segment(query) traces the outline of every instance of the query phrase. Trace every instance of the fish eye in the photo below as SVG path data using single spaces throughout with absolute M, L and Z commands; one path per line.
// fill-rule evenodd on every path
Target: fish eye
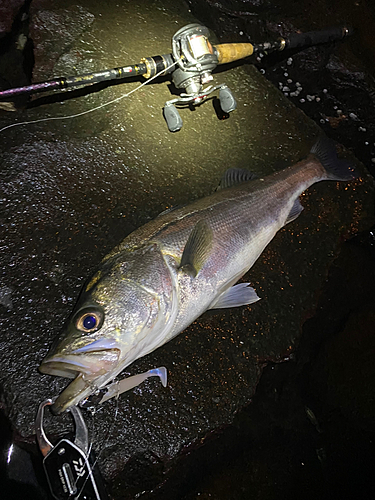
M 78 330 L 89 333 L 96 331 L 101 327 L 104 317 L 103 313 L 100 311 L 91 309 L 86 309 L 85 311 L 81 311 L 77 317 L 75 322 Z
M 82 323 L 83 327 L 88 330 L 94 329 L 97 323 L 97 318 L 93 315 L 87 315 L 83 318 Z

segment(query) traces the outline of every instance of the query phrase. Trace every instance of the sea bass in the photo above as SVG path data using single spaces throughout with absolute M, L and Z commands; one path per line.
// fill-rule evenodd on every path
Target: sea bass
M 52 411 L 60 413 L 110 383 L 120 372 L 134 361 L 158 348 L 180 333 L 206 310 L 240 306 L 253 303 L 259 299 L 254 289 L 247 283 L 235 284 L 252 266 L 279 229 L 296 218 L 303 211 L 298 196 L 311 185 L 322 180 L 350 181 L 356 177 L 354 169 L 348 161 L 337 158 L 335 147 L 328 139 L 320 138 L 305 160 L 264 178 L 254 179 L 250 172 L 231 168 L 224 176 L 218 190 L 212 194 L 189 205 L 164 212 L 126 237 L 116 248 L 103 259 L 98 270 L 86 284 L 61 336 L 56 341 L 39 368 L 40 372 L 74 379 L 55 401 Z

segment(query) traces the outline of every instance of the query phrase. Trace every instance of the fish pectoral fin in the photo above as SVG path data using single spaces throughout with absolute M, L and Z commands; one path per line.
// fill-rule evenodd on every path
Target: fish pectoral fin
M 211 252 L 213 239 L 212 231 L 206 221 L 200 220 L 194 227 L 188 239 L 183 252 L 179 269 L 194 277 L 196 276 L 207 260 Z
M 235 285 L 228 289 L 219 296 L 211 305 L 209 309 L 229 308 L 241 306 L 250 304 L 260 300 L 260 298 L 252 287 L 248 286 L 251 283 L 240 283 Z
M 294 203 L 290 212 L 286 220 L 285 225 L 295 220 L 300 214 L 303 210 L 304 208 L 301 204 L 299 198 L 297 198 Z
M 217 189 L 218 190 L 227 188 L 246 182 L 253 180 L 257 178 L 256 174 L 253 173 L 245 169 L 235 168 L 229 168 L 224 174 Z

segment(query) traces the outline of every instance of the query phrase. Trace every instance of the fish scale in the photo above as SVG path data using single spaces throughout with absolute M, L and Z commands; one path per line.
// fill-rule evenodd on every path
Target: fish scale
M 352 180 L 356 173 L 347 161 L 338 159 L 333 144 L 322 138 L 313 147 L 308 158 L 284 170 L 261 179 L 251 180 L 248 173 L 231 170 L 224 179 L 222 188 L 211 195 L 184 207 L 169 210 L 133 232 L 109 254 L 103 259 L 99 269 L 83 291 L 75 309 L 62 334 L 40 366 L 40 371 L 54 375 L 76 377 L 57 399 L 53 406 L 55 412 L 60 413 L 90 395 L 95 389 L 104 387 L 132 362 L 159 347 L 181 332 L 205 311 L 211 308 L 220 308 L 247 305 L 260 299 L 248 283 L 235 284 L 251 267 L 280 228 L 297 217 L 303 209 L 299 201 L 299 194 L 319 180 Z M 233 185 L 239 179 L 246 182 Z

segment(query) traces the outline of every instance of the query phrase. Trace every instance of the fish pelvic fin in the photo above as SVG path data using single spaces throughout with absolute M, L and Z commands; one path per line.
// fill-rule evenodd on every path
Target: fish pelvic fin
M 180 266 L 180 270 L 187 273 L 193 277 L 196 276 L 207 260 L 211 252 L 213 240 L 213 236 L 212 231 L 206 221 L 200 220 L 194 227 L 189 236 L 182 255 Z
M 310 152 L 315 155 L 325 169 L 327 176 L 327 180 L 348 181 L 355 179 L 359 175 L 354 166 L 346 159 L 339 159 L 337 156 L 336 149 L 333 141 L 322 135 L 313 146 Z

